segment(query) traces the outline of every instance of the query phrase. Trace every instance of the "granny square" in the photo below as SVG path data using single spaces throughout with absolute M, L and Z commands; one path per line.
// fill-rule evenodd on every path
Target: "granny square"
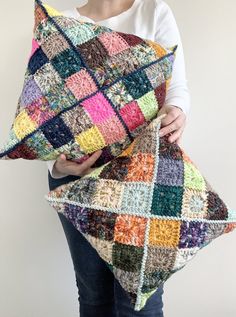
M 17 103 L 15 115 L 10 130 L 8 139 L 0 150 L 0 159 L 19 159 L 54 160 L 63 152 L 71 160 L 79 161 L 86 160 L 95 150 L 102 149 L 102 154 L 94 166 L 102 165 L 116 157 L 131 144 L 134 140 L 157 115 L 164 103 L 167 89 L 171 79 L 177 46 L 167 47 L 135 35 L 118 32 L 107 27 L 66 16 L 39 0 L 35 0 L 34 21 L 32 45 L 25 73 L 23 87 Z M 42 131 L 49 143 L 45 148 L 45 140 L 41 136 Z
M 45 198 L 56 211 L 62 213 L 84 236 L 95 249 L 119 282 L 129 298 L 134 310 L 139 311 L 145 306 L 146 302 L 161 285 L 193 259 L 199 251 L 221 235 L 231 232 L 236 228 L 236 212 L 230 209 L 209 183 L 204 176 L 182 148 L 176 143 L 170 143 L 168 139 L 169 135 L 159 136 L 161 120 L 167 114 L 163 114 L 152 120 L 134 140 L 131 144 L 122 151 L 118 156 L 79 179 L 60 186 L 48 193 Z

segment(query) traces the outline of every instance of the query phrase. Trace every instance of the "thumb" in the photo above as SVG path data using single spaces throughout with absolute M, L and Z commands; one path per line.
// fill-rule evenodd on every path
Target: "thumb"
M 65 154 L 61 153 L 63 154 L 60 154 L 57 160 L 61 162 L 67 161 L 65 160 L 67 159 Z

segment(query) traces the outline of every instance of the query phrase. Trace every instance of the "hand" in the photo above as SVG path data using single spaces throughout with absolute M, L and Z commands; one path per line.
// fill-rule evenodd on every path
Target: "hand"
M 161 120 L 161 129 L 159 130 L 159 134 L 161 137 L 169 133 L 171 133 L 171 134 L 168 139 L 169 142 L 175 142 L 175 140 L 178 145 L 180 144 L 181 137 L 186 124 L 186 116 L 184 112 L 179 107 L 172 105 L 166 105 L 162 107 L 158 113 L 158 116 L 164 113 L 167 113 L 166 117 Z
M 67 160 L 66 155 L 64 154 L 60 154 L 57 159 L 55 163 L 53 168 L 54 168 L 59 172 L 71 175 L 79 176 L 83 176 L 93 171 L 96 168 L 91 168 L 91 167 L 99 157 L 101 155 L 102 151 L 103 150 L 99 150 L 95 152 L 87 159 L 87 160 L 81 163 L 78 163 L 71 160 Z

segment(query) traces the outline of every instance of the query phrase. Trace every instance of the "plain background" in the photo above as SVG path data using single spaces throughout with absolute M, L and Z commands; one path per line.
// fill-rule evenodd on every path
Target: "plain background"
M 0 226 L 0 315 L 7 317 L 78 317 L 77 292 L 72 264 L 65 236 L 59 219 L 54 209 L 50 207 L 43 196 L 48 192 L 47 169 L 45 162 L 17 160 L 9 162 L 0 161 L 0 173 L 1 177 L 0 188 L 1 201 Z M 182 141 L 182 146 L 220 195 L 232 208 L 236 207 L 235 182 L 236 174 L 235 117 L 236 113 L 235 92 L 235 56 L 236 44 L 235 40 L 236 26 L 235 16 L 236 8 L 236 0 L 168 0 L 176 18 L 181 34 L 185 55 L 187 76 L 191 95 L 191 108 Z M 165 317 L 223 317 L 236 317 L 236 293 L 235 289 L 236 275 L 236 231 L 217 239 L 205 249 L 201 250 L 193 261 L 166 282 L 164 295 Z M 1 53 L 0 68 L 0 94 L 1 98 L 0 117 L 0 125 L 1 145 L 5 141 L 15 112 L 17 100 L 23 84 L 23 76 L 31 46 L 31 31 L 33 24 L 33 1 L 21 0 L 10 3 L 1 1 L 0 20 Z M 80 1 L 58 0 L 51 0 L 46 2 L 60 10 L 80 5 Z

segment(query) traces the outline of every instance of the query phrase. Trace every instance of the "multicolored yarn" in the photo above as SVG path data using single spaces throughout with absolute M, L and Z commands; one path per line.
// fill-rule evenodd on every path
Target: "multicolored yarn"
M 147 300 L 158 288 L 162 284 L 194 258 L 198 251 L 223 234 L 233 231 L 236 227 L 236 212 L 229 209 L 189 157 L 179 145 L 168 142 L 168 135 L 159 138 L 160 121 L 166 114 L 156 117 L 133 142 L 119 155 L 111 161 L 97 168 L 91 173 L 84 176 L 80 179 L 58 187 L 48 193 L 45 197 L 49 204 L 66 217 L 84 236 L 97 251 L 113 273 L 130 298 L 135 310 L 140 311 L 145 305 Z
M 30 159 L 49 160 L 56 159 L 60 153 L 65 153 L 68 158 L 81 162 L 97 149 L 103 149 L 103 153 L 94 166 L 98 166 L 109 161 L 121 153 L 148 124 L 152 119 L 156 117 L 159 110 L 164 104 L 166 93 L 171 77 L 177 46 L 166 48 L 159 44 L 134 35 L 115 31 L 109 28 L 67 17 L 41 1 L 35 0 L 35 21 L 32 44 L 32 48 L 29 58 L 22 91 L 7 143 L 0 153 L 0 159 Z

